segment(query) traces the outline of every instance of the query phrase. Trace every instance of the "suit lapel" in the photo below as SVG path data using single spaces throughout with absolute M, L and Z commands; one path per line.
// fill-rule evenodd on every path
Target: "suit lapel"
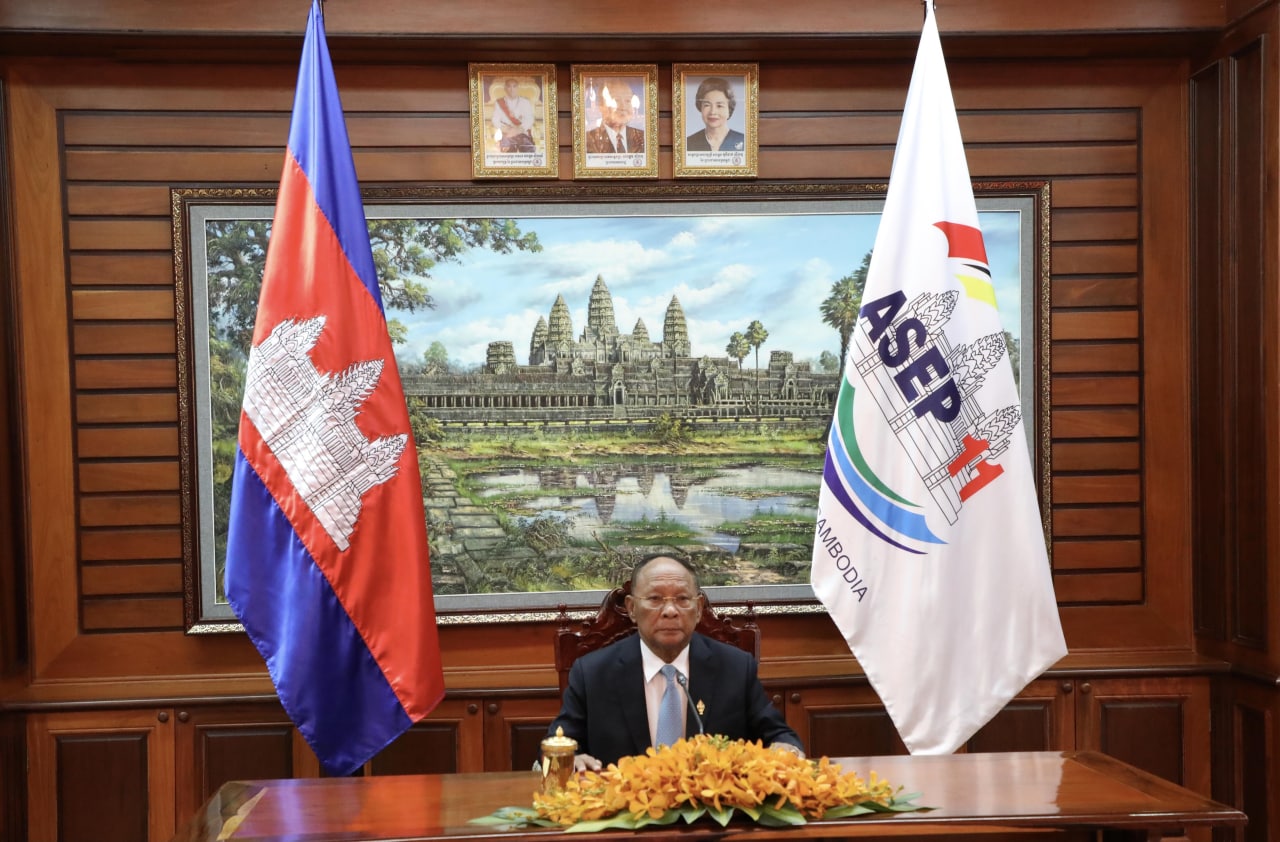
M 639 634 L 635 634 L 628 638 L 626 644 L 620 647 L 616 663 L 618 679 L 616 697 L 628 732 L 635 746 L 634 754 L 639 754 L 652 744 L 649 731 Z
M 713 655 L 705 637 L 694 633 L 690 645 L 689 703 L 696 707 L 700 702 L 704 703 L 701 714 L 704 733 L 718 733 L 710 720 L 711 700 L 715 688 L 722 686 L 720 663 Z M 686 734 L 698 734 L 697 720 L 689 712 L 686 723 Z

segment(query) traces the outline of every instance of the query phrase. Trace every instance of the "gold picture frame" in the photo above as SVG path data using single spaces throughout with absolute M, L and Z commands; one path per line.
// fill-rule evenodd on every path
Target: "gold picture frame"
M 759 108 L 758 65 L 754 63 L 673 64 L 672 74 L 673 168 L 675 177 L 730 178 L 754 178 L 758 176 L 758 118 Z
M 559 174 L 556 68 L 554 64 L 472 63 L 468 65 L 473 178 L 556 178 Z
M 573 146 L 574 178 L 658 178 L 658 72 L 655 64 L 628 64 L 606 65 L 593 64 L 571 66 Z
M 701 564 L 701 580 L 717 607 L 749 603 L 761 614 L 822 611 L 807 582 L 814 531 L 802 511 L 816 506 L 825 435 L 838 378 L 840 334 L 820 313 L 820 303 L 843 274 L 863 275 L 883 207 L 885 183 L 622 183 L 597 180 L 589 183 L 420 185 L 364 188 L 362 194 L 375 259 L 405 271 L 413 244 L 438 259 L 461 230 L 500 232 L 429 265 L 427 274 L 383 274 L 387 317 L 405 328 L 396 354 L 411 418 L 422 419 L 418 458 L 455 491 L 434 491 L 426 508 L 439 624 L 553 621 L 563 605 L 577 617 L 594 615 L 607 589 L 625 578 L 633 561 L 661 540 Z M 274 188 L 172 188 L 184 613 L 188 633 L 239 632 L 223 582 L 231 480 L 245 367 L 277 195 Z M 1037 478 L 1043 527 L 1050 550 L 1052 508 L 1049 299 L 1050 189 L 1046 181 L 973 182 L 984 239 L 1019 386 L 1022 416 Z M 565 335 L 565 355 L 612 343 L 628 357 L 596 361 L 593 354 L 556 362 L 547 357 L 547 308 L 569 320 L 568 302 L 596 305 L 593 319 L 619 330 Z M 709 277 L 726 264 L 752 268 L 713 296 L 686 296 L 685 277 Z M 675 380 L 675 357 L 638 357 L 672 333 L 685 372 L 702 371 L 696 392 Z M 733 341 L 753 309 L 767 330 L 762 352 Z M 424 284 L 441 306 L 416 310 L 404 304 L 404 283 Z M 811 442 L 803 451 L 775 449 L 780 436 Z M 543 324 L 540 359 L 532 360 L 540 320 Z M 704 454 L 695 445 L 703 436 L 717 445 Z

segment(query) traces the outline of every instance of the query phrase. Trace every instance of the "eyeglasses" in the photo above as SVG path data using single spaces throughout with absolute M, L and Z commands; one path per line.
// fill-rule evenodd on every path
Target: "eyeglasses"
M 664 598 L 656 595 L 636 599 L 644 608 L 653 611 L 660 611 L 664 609 L 666 604 L 670 603 L 674 605 L 676 609 L 682 612 L 692 611 L 698 605 L 698 597 L 685 595 Z

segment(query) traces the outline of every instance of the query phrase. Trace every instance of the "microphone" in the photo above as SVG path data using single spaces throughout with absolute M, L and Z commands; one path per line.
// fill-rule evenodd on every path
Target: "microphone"
M 683 673 L 677 672 L 677 682 L 685 694 L 688 708 L 693 713 L 698 729 L 698 735 L 704 735 L 704 727 L 700 716 L 692 701 L 688 688 L 688 682 L 687 678 Z

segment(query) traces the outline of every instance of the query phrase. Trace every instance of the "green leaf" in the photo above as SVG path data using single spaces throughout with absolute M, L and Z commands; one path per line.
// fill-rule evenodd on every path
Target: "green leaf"
M 647 814 L 643 815 L 635 821 L 635 829 L 647 826 L 661 826 L 673 824 L 681 818 L 681 812 L 677 809 L 673 809 L 667 811 L 657 818 L 653 818 Z
M 734 811 L 734 807 L 727 807 L 719 809 L 709 806 L 705 808 L 708 815 L 723 827 L 727 825 L 733 815 Z
M 560 826 L 549 819 L 541 818 L 535 809 L 519 807 L 502 807 L 487 816 L 472 819 L 467 823 L 490 826 L 504 826 L 509 827 L 534 826 L 551 828 Z
M 679 813 L 687 823 L 691 824 L 706 813 L 706 808 L 700 805 L 686 804 L 679 809 Z
M 636 829 L 636 823 L 625 810 L 612 817 L 596 820 L 579 822 L 564 829 L 565 833 L 589 833 L 611 828 L 625 829 L 632 830 Z
M 791 806 L 783 807 L 777 807 L 766 804 L 761 806 L 759 823 L 769 826 L 786 826 L 801 825 L 806 823 L 806 819 L 798 810 Z
M 825 810 L 824 818 L 845 818 L 854 816 L 863 815 L 874 812 L 872 809 L 862 804 L 848 804 Z

